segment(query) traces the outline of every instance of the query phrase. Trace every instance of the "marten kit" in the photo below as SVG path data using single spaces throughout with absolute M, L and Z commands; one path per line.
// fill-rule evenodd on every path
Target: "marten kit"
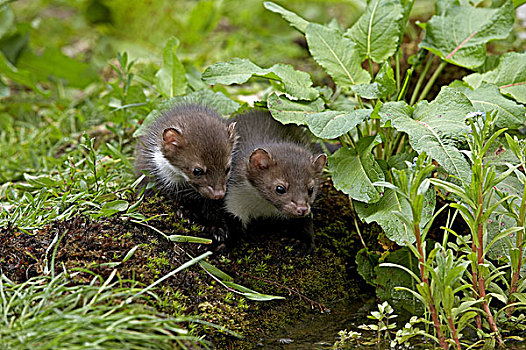
M 214 110 L 198 104 L 184 104 L 175 107 L 166 112 L 149 127 L 145 135 L 138 139 L 135 164 L 137 176 L 146 175 L 142 185 L 153 182 L 155 189 L 166 197 L 195 212 L 194 219 L 202 218 L 204 226 L 210 226 L 215 241 L 234 243 L 236 234 L 248 234 L 268 219 L 278 222 L 283 231 L 300 243 L 300 248 L 307 253 L 314 248 L 311 207 L 317 193 L 327 156 L 315 147 L 309 133 L 300 127 L 293 125 L 283 125 L 272 118 L 269 112 L 258 110 L 248 112 L 226 121 Z

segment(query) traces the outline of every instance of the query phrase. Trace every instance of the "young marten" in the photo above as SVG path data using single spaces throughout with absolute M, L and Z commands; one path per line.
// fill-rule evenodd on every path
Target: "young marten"
M 321 175 L 327 160 L 327 155 L 312 150 L 311 141 L 303 129 L 291 125 L 285 126 L 274 120 L 268 112 L 260 111 L 252 111 L 236 118 L 236 133 L 238 137 L 233 156 L 232 174 L 228 182 L 228 190 L 225 199 L 225 207 L 228 212 L 240 220 L 245 230 L 252 222 L 266 219 L 277 220 L 283 228 L 301 241 L 304 250 L 309 252 L 314 248 L 311 208 L 319 186 Z
M 215 200 L 222 199 L 226 192 L 226 182 L 230 174 L 231 162 L 231 155 L 235 141 L 234 123 L 227 124 L 218 113 L 204 106 L 196 104 L 183 104 L 168 110 L 151 125 L 144 136 L 140 137 L 137 144 L 135 165 L 137 176 L 145 172 L 148 176 L 143 183 L 154 182 L 156 188 L 163 194 L 181 199 L 202 197 Z

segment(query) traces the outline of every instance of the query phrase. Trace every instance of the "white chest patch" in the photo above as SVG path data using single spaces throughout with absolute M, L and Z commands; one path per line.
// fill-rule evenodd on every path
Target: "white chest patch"
M 167 187 L 172 187 L 189 180 L 185 173 L 178 168 L 174 166 L 166 159 L 158 147 L 153 151 L 153 160 L 155 165 L 154 174 L 162 183 L 162 186 Z
M 246 227 L 251 220 L 258 218 L 280 217 L 284 216 L 277 208 L 268 201 L 259 195 L 256 189 L 247 181 L 245 183 L 229 187 L 225 200 L 225 206 L 228 212 L 229 212 L 241 220 L 243 225 Z

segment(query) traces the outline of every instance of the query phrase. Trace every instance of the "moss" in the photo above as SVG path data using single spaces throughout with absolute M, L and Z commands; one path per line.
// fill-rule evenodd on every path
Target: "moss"
M 235 282 L 264 294 L 279 295 L 287 299 L 264 302 L 251 301 L 225 288 L 196 266 L 184 270 L 162 283 L 155 290 L 161 299 L 150 301 L 157 309 L 176 316 L 192 314 L 244 336 L 240 339 L 206 326 L 192 326 L 193 331 L 205 336 L 221 349 L 253 349 L 256 342 L 306 315 L 318 314 L 343 300 L 357 297 L 356 284 L 349 277 L 349 267 L 354 261 L 354 255 L 361 247 L 361 242 L 355 231 L 354 213 L 346 196 L 336 191 L 329 182 L 323 186 L 314 217 L 317 247 L 312 255 L 305 257 L 299 256 L 293 247 L 270 235 L 254 240 L 249 237 L 239 241 L 237 245 L 227 256 L 214 254 L 208 261 L 234 278 Z M 68 269 L 75 267 L 87 268 L 107 279 L 114 267 L 106 263 L 121 261 L 132 248 L 139 245 L 132 258 L 116 267 L 121 280 L 135 280 L 146 286 L 188 261 L 188 255 L 197 256 L 206 248 L 202 245 L 173 243 L 166 240 L 160 234 L 146 226 L 115 218 L 94 220 L 79 216 L 73 220 L 53 223 L 32 236 L 11 230 L 0 230 L 0 239 L 8 243 L 0 249 L 0 267 L 11 278 L 18 282 L 41 273 L 46 257 L 46 250 L 56 234 L 64 234 L 57 251 L 55 268 L 61 268 L 62 264 Z M 204 228 L 186 219 L 181 208 L 162 197 L 153 196 L 144 200 L 139 210 L 150 219 L 147 224 L 167 234 L 205 235 Z M 88 282 L 93 276 L 85 273 L 83 280 Z

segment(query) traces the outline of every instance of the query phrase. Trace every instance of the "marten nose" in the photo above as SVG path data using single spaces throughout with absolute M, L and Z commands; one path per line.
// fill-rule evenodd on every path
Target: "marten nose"
M 306 206 L 298 206 L 297 208 L 296 206 L 296 211 L 299 216 L 304 216 L 308 214 L 309 212 L 309 208 Z
M 216 199 L 220 199 L 224 197 L 225 195 L 225 190 L 221 189 L 215 190 L 212 186 L 208 186 L 208 189 L 211 196 L 211 198 Z

